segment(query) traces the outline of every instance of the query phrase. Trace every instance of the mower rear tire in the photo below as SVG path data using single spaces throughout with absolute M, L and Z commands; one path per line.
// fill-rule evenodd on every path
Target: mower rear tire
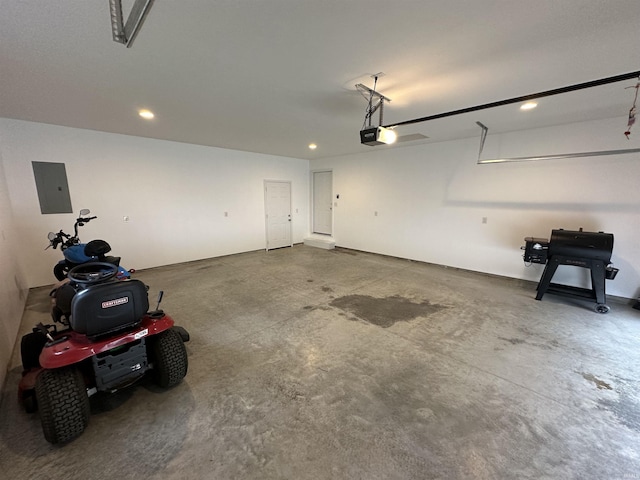
M 64 443 L 74 439 L 84 431 L 88 423 L 90 414 L 90 407 L 84 379 L 80 371 L 73 367 L 44 370 L 37 376 L 35 388 L 37 401 L 39 409 L 43 432 L 46 440 L 53 444 Z
M 186 349 L 183 341 L 179 333 L 171 329 L 163 331 L 155 337 L 151 343 L 151 356 L 153 363 L 153 375 L 155 383 L 164 388 L 169 388 L 178 384 L 186 376 L 188 368 L 188 359 Z

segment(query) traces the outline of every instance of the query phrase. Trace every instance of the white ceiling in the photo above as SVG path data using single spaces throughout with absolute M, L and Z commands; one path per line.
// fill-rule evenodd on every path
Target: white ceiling
M 333 156 L 379 148 L 360 145 L 359 134 L 367 101 L 354 88 L 355 83 L 373 84 L 372 73 L 384 72 L 377 89 L 393 101 L 385 108 L 384 124 L 392 123 L 640 70 L 640 0 L 385 0 L 156 0 L 133 46 L 129 49 L 112 41 L 108 0 L 0 0 L 0 116 L 104 131 L 307 159 Z M 541 100 L 538 108 L 525 114 L 513 106 L 399 128 L 400 135 L 423 133 L 432 141 L 480 135 L 475 121 L 483 121 L 494 132 L 625 115 L 632 104 L 631 81 Z M 156 118 L 149 122 L 138 118 L 137 109 L 144 107 L 154 110 Z M 124 0 L 125 19 L 134 0 Z M 312 141 L 319 145 L 314 152 L 306 147 Z

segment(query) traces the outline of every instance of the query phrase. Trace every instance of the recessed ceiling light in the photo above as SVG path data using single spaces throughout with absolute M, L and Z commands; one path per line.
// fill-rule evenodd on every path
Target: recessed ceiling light
M 317 147 L 318 146 L 314 143 L 312 143 L 308 145 L 308 148 L 312 150 L 315 150 Z
M 537 103 L 532 101 L 533 102 L 529 102 L 525 103 L 522 105 L 520 107 L 521 110 L 529 110 L 537 107 Z
M 141 117 L 148 120 L 153 119 L 155 115 L 151 111 L 146 109 L 143 109 L 138 112 Z

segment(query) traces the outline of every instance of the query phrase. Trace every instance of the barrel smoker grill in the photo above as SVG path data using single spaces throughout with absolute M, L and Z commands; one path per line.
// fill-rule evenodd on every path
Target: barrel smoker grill
M 595 300 L 595 311 L 599 313 L 607 313 L 610 309 L 606 302 L 605 281 L 614 279 L 618 271 L 610 263 L 613 247 L 614 238 L 613 234 L 601 232 L 584 232 L 582 228 L 578 231 L 573 231 L 560 229 L 552 231 L 550 240 L 542 238 L 528 237 L 524 238 L 526 245 L 521 248 L 525 250 L 524 259 L 526 263 L 546 264 L 544 271 L 537 287 L 536 300 L 541 300 L 545 293 L 575 296 Z M 591 279 L 591 289 L 558 284 L 550 282 L 559 265 L 570 265 L 590 269 Z

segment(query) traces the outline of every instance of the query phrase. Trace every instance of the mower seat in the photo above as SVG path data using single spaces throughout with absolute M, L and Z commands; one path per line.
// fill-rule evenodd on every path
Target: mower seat
M 55 300 L 55 304 L 57 308 L 64 317 L 69 317 L 71 310 L 71 305 L 73 298 L 76 293 L 76 289 L 69 283 L 65 283 L 65 284 L 56 289 L 52 292 L 54 295 Z
M 146 286 L 139 280 L 123 280 L 93 285 L 77 292 L 71 303 L 71 310 L 70 325 L 73 330 L 79 333 L 84 334 L 91 338 L 106 335 L 138 325 L 144 315 L 148 311 L 149 305 Z

